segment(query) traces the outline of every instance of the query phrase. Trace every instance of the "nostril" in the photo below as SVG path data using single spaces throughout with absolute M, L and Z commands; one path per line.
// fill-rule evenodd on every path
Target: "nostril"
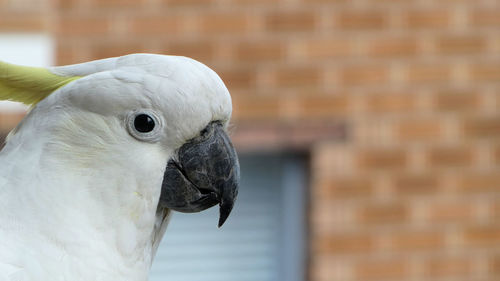
M 208 127 L 205 127 L 200 133 L 201 136 L 206 136 L 207 133 L 208 135 Z
M 208 195 L 212 193 L 216 195 L 217 195 L 214 191 L 209 189 L 203 188 L 197 188 L 202 195 Z

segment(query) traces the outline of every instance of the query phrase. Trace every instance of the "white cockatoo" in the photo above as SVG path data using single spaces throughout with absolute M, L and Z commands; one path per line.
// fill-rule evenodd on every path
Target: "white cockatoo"
M 197 212 L 219 204 L 220 210 L 219 227 L 226 221 L 236 198 L 239 180 L 239 166 L 237 156 L 226 132 L 232 109 L 230 93 L 215 72 L 197 61 L 184 57 L 144 54 L 134 54 L 125 56 L 60 67 L 38 68 L 0 63 L 0 100 L 18 101 L 33 106 L 26 117 L 9 135 L 0 156 L 0 280 L 33 281 L 147 281 L 151 264 L 172 210 L 184 212 Z

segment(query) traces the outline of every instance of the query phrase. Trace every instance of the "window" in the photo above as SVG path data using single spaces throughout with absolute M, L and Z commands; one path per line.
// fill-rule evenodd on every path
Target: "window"
M 52 38 L 48 35 L 37 33 L 0 33 L 0 60 L 5 62 L 23 65 L 36 66 L 49 66 L 53 64 L 54 52 L 54 46 Z M 0 101 L 0 112 L 25 110 L 27 107 L 19 103 L 4 101 Z
M 216 207 L 197 214 L 188 214 L 174 213 L 156 256 L 150 276 L 151 281 L 167 280 L 178 281 L 282 281 L 280 280 L 297 281 L 305 280 L 305 209 L 306 199 L 304 163 L 300 157 L 279 155 L 250 155 L 240 157 L 242 179 L 239 194 L 233 212 L 226 223 L 221 229 L 217 229 L 218 211 Z

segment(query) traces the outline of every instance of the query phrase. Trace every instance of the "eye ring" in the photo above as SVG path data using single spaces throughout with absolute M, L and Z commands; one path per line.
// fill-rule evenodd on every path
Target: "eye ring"
M 157 142 L 161 137 L 160 133 L 163 127 L 163 123 L 161 118 L 159 118 L 157 114 L 150 110 L 140 109 L 142 110 L 135 110 L 129 113 L 127 117 L 127 129 L 130 135 L 137 139 L 137 140 L 149 142 Z

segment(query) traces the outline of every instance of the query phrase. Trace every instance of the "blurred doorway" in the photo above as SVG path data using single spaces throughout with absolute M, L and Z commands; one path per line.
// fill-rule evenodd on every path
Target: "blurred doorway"
M 305 281 L 306 251 L 306 204 L 307 200 L 306 183 L 306 165 L 303 157 L 279 154 L 241 155 L 240 158 L 242 179 L 238 199 L 232 214 L 221 230 L 216 227 L 218 216 L 218 207 L 198 214 L 187 214 L 175 213 L 166 232 L 157 254 L 150 276 L 151 281 L 169 280 L 174 281 L 279 281 Z

